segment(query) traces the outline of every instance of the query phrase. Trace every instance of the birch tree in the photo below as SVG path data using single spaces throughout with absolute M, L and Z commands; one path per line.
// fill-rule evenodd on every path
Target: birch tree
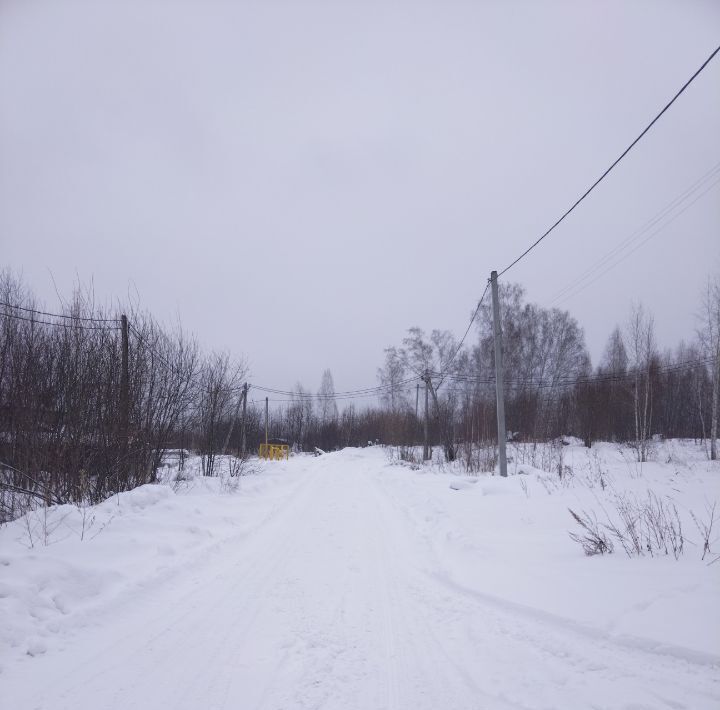
M 709 365 L 712 390 L 711 402 L 710 453 L 711 460 L 717 460 L 718 414 L 720 391 L 720 276 L 717 275 L 707 281 L 703 294 L 701 321 L 699 335 L 705 356 L 709 359 Z
M 652 315 L 646 312 L 642 305 L 638 303 L 633 306 L 626 328 L 629 347 L 630 360 L 633 372 L 633 383 L 632 392 L 634 412 L 635 438 L 635 445 L 639 462 L 646 462 L 649 449 L 649 443 L 652 417 L 651 386 L 650 371 L 653 357 L 655 353 L 654 322 Z
M 457 343 L 449 331 L 432 330 L 429 340 L 422 329 L 414 327 L 408 330 L 408 335 L 404 340 L 400 355 L 405 368 L 423 378 L 432 400 L 434 418 L 439 429 L 447 461 L 453 461 L 456 457 L 454 424 L 457 398 L 452 391 L 440 390 L 449 375 L 455 374 L 457 363 L 453 356 L 457 350 Z
M 386 408 L 394 415 L 407 407 L 407 398 L 402 384 L 405 378 L 406 368 L 401 352 L 394 347 L 385 348 L 385 362 L 383 368 L 378 368 L 377 374 L 380 385 L 386 388 L 381 399 Z

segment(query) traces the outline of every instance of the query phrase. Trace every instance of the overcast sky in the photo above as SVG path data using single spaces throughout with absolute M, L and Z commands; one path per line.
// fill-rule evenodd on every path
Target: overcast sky
M 408 326 L 448 329 L 461 336 L 492 268 L 500 270 L 541 234 L 609 165 L 720 43 L 720 3 L 695 1 L 597 2 L 171 2 L 0 0 L 0 264 L 18 271 L 48 308 L 59 307 L 55 289 L 67 297 L 76 281 L 93 282 L 97 299 L 106 304 L 133 294 L 164 323 L 180 320 L 209 349 L 226 349 L 248 358 L 254 383 L 286 389 L 299 380 L 314 391 L 328 366 L 340 391 L 374 385 L 385 346 L 399 344 Z M 661 347 L 693 336 L 701 282 L 720 267 L 720 148 L 720 61 L 718 56 L 619 167 L 557 231 L 506 276 L 525 285 L 530 301 L 567 308 L 582 324 L 595 362 L 613 325 L 626 319 L 632 300 L 640 300 L 654 312 Z M 566 301 L 554 302 L 557 293 L 705 176 L 704 181 L 657 224 L 662 229 L 622 262 Z

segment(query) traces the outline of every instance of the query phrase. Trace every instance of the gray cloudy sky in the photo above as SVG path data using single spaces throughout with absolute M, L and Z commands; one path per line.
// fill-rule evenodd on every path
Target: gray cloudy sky
M 55 287 L 68 296 L 75 281 L 92 281 L 99 301 L 109 302 L 133 292 L 163 322 L 180 319 L 206 346 L 246 354 L 256 383 L 288 389 L 298 380 L 317 389 L 323 368 L 331 367 L 339 390 L 373 385 L 384 347 L 399 343 L 407 327 L 446 328 L 461 336 L 491 269 L 501 269 L 551 224 L 630 142 L 720 42 L 720 2 L 584 2 L 128 2 L 48 0 L 0 0 L 0 263 L 20 272 L 48 308 L 58 305 Z M 531 301 L 551 306 L 555 295 L 720 162 L 720 58 L 716 58 L 611 177 L 537 250 L 507 275 L 525 285 Z M 633 299 L 641 299 L 655 314 L 659 344 L 666 346 L 692 336 L 701 282 L 720 267 L 720 187 L 716 185 L 643 246 L 580 293 L 561 303 L 581 321 L 595 359 L 614 325 L 625 318 Z

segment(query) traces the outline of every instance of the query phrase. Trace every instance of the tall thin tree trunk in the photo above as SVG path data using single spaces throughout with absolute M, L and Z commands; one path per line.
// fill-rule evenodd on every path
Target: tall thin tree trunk
M 640 424 L 639 411 L 640 407 L 639 400 L 639 379 L 636 373 L 635 381 L 633 402 L 634 406 L 635 434 L 635 439 L 638 449 L 637 454 L 640 462 L 642 460 L 641 447 Z
M 713 385 L 712 404 L 711 435 L 711 460 L 717 460 L 717 447 L 718 425 L 718 408 L 720 384 L 720 353 L 716 353 L 713 371 Z
M 650 376 L 649 371 L 646 374 L 644 401 L 643 419 L 642 426 L 642 457 L 641 462 L 645 463 L 647 459 L 647 444 L 650 433 L 650 422 L 649 420 L 651 415 L 649 411 L 650 403 Z

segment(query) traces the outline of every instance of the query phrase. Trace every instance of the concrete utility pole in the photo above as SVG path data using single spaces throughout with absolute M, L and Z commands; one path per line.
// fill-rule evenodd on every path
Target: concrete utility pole
M 119 424 L 119 436 L 123 455 L 127 453 L 129 429 L 129 333 L 128 320 L 125 314 L 121 314 L 121 370 L 120 377 Z
M 246 413 L 247 407 L 248 385 L 246 381 L 243 386 L 242 416 L 242 433 L 241 438 L 242 454 L 243 460 L 246 455 Z
M 429 443 L 428 430 L 429 404 L 429 383 L 430 379 L 429 372 L 426 370 L 423 377 L 423 381 L 425 382 L 425 405 L 424 428 L 424 439 L 423 460 L 426 461 L 431 458 Z
M 491 284 L 493 308 L 495 364 L 496 378 L 497 418 L 498 442 L 500 475 L 506 478 L 507 474 L 505 413 L 504 405 L 503 361 L 502 344 L 502 333 L 500 317 L 497 278 L 497 271 L 491 271 Z

